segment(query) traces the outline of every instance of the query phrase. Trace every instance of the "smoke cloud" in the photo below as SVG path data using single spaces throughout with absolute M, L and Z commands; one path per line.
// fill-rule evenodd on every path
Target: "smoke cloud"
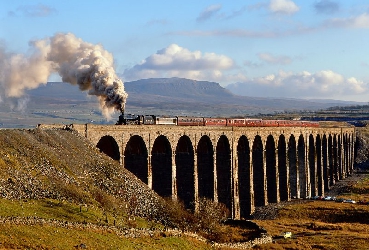
M 126 100 L 128 96 L 124 89 L 123 81 L 117 76 L 113 67 L 113 56 L 100 45 L 96 45 L 85 42 L 81 39 L 70 33 L 59 33 L 51 37 L 44 39 L 30 42 L 30 53 L 26 55 L 22 54 L 11 54 L 6 52 L 4 48 L 0 48 L 0 86 L 5 97 L 21 97 L 27 89 L 34 89 L 47 82 L 50 75 L 57 72 L 61 77 L 63 82 L 67 82 L 74 85 L 78 85 L 81 90 L 97 97 L 104 115 L 108 120 L 116 109 L 124 113 Z

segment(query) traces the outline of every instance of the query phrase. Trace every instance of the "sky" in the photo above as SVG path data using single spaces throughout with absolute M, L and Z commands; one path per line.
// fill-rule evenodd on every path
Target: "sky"
M 32 41 L 46 39 L 60 33 L 70 33 L 88 43 L 100 45 L 113 55 L 115 73 L 125 82 L 146 78 L 169 77 L 178 77 L 216 82 L 237 94 L 247 96 L 328 99 L 369 102 L 369 0 L 303 0 L 227 1 L 189 0 L 183 1 L 145 0 L 120 0 L 100 1 L 90 0 L 38 1 L 0 0 L 0 46 L 2 53 L 32 55 Z M 56 74 L 52 74 L 47 81 L 57 81 L 61 78 Z

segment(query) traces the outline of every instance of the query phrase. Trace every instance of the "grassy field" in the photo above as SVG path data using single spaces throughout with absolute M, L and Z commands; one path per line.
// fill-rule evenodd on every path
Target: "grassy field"
M 118 215 L 106 212 L 94 206 L 88 207 L 69 202 L 49 199 L 35 200 L 14 200 L 0 199 L 0 249 L 71 249 L 75 248 L 102 249 L 214 249 L 210 243 L 183 234 L 177 235 L 167 232 L 153 229 L 162 229 L 163 225 L 138 218 L 131 222 L 128 215 L 122 213 Z M 273 243 L 255 246 L 253 249 L 367 249 L 369 242 L 369 205 L 341 203 L 330 201 L 314 201 L 310 200 L 284 206 L 279 209 L 277 218 L 270 220 L 254 220 L 257 224 L 263 227 L 274 239 Z M 349 191 L 338 196 L 346 199 L 369 200 L 369 175 L 363 174 L 363 180 L 349 187 Z M 245 229 L 220 225 L 214 233 L 220 234 L 215 236 L 226 241 L 241 241 L 247 238 L 246 234 L 252 232 Z M 287 231 L 292 232 L 292 239 L 286 239 L 280 236 Z M 126 237 L 136 229 L 135 233 L 141 235 L 140 237 Z M 232 249 L 227 246 L 219 249 Z
M 163 227 L 161 224 L 150 222 L 144 219 L 137 217 L 131 219 L 126 214 L 120 213 L 119 215 L 105 212 L 98 208 L 82 206 L 68 202 L 48 199 L 36 200 L 14 200 L 0 199 L 0 249 L 69 249 L 78 248 L 101 249 L 211 249 L 210 245 L 195 238 L 183 235 L 177 235 L 169 231 L 162 231 Z
M 308 201 L 298 204 L 292 204 L 279 209 L 277 218 L 273 220 L 265 220 L 255 221 L 262 226 L 276 239 L 274 243 L 258 246 L 257 249 L 338 249 L 346 250 L 347 249 L 368 249 L 369 243 L 369 205 L 360 204 L 340 203 L 332 201 Z M 369 174 L 363 174 L 363 180 L 347 188 L 350 192 L 341 194 L 337 197 L 348 199 L 353 199 L 357 201 L 369 199 Z M 292 239 L 286 239 L 279 237 L 286 231 L 292 232 Z

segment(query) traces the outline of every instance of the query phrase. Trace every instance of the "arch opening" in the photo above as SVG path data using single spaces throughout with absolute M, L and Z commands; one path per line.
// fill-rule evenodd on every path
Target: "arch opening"
M 308 158 L 309 166 L 310 186 L 310 193 L 313 197 L 317 195 L 317 181 L 316 158 L 316 153 L 314 139 L 313 135 L 310 135 L 309 138 L 309 143 Z
M 322 165 L 324 188 L 324 192 L 328 192 L 329 188 L 329 176 L 328 157 L 328 143 L 326 135 L 323 135 L 322 144 L 322 158 L 323 162 Z
M 213 157 L 214 153 L 212 144 L 208 136 L 202 136 L 198 144 L 197 149 L 197 153 L 198 175 L 198 193 L 200 198 L 205 198 L 209 199 L 214 200 L 214 161 Z
M 103 136 L 99 141 L 96 146 L 99 150 L 107 155 L 114 160 L 118 161 L 120 160 L 120 156 L 119 147 L 115 139 L 111 136 Z
M 322 142 L 320 136 L 318 135 L 316 139 L 316 150 L 317 168 L 317 187 L 319 197 L 324 195 L 324 188 L 323 177 L 323 173 L 322 158 L 323 160 L 322 153 Z
M 336 135 L 334 135 L 333 138 L 333 175 L 334 183 L 339 180 L 338 177 L 338 143 Z
M 343 178 L 343 171 L 342 160 L 343 162 L 342 155 L 343 157 L 342 150 L 342 139 L 341 135 L 338 135 L 337 149 L 338 153 L 337 158 L 337 171 L 338 173 L 337 180 L 342 180 Z
M 305 198 L 307 195 L 307 180 L 306 175 L 307 177 L 306 171 L 305 150 L 305 143 L 303 135 L 300 135 L 298 141 L 298 183 L 300 195 L 299 194 L 298 198 Z
M 176 165 L 176 177 L 177 193 L 178 199 L 184 203 L 185 208 L 189 209 L 194 211 L 195 207 L 195 190 L 194 167 L 194 153 L 193 146 L 189 137 L 187 136 L 182 136 L 179 140 L 176 149 L 175 159 Z
M 261 138 L 258 134 L 254 140 L 252 150 L 252 156 L 253 178 L 253 184 L 254 192 L 255 206 L 264 206 L 266 205 L 265 194 L 264 189 L 265 191 L 265 172 L 264 168 L 263 151 L 263 146 Z
M 251 214 L 252 201 L 251 200 L 251 180 L 250 157 L 250 151 L 249 142 L 246 136 L 241 136 L 238 142 L 237 147 L 238 169 L 238 183 L 239 187 L 238 189 L 239 193 L 240 213 L 240 218 L 245 218 Z
M 161 134 L 155 141 L 152 150 L 151 162 L 152 168 L 152 189 L 156 192 L 163 197 L 168 197 L 172 195 L 172 155 L 170 143 L 166 137 Z
M 278 202 L 277 187 L 277 178 L 276 157 L 276 151 L 275 144 L 273 136 L 269 135 L 267 138 L 266 145 L 266 165 L 267 187 L 267 194 L 268 202 L 272 203 L 276 203 Z
M 280 200 L 282 201 L 286 201 L 289 199 L 288 186 L 288 177 L 286 153 L 286 143 L 284 135 L 280 135 L 278 142 L 278 164 L 279 184 L 279 190 Z
M 331 135 L 329 135 L 328 140 L 328 162 L 329 180 L 329 187 L 335 184 L 334 177 L 334 166 L 333 143 L 333 139 Z
M 230 145 L 227 137 L 223 135 L 219 139 L 216 148 L 216 158 L 217 180 L 217 188 L 218 202 L 224 204 L 232 212 L 232 183 L 231 160 L 231 154 Z
M 144 140 L 139 135 L 133 135 L 129 140 L 126 146 L 124 153 L 124 167 L 132 173 L 143 182 L 148 185 L 148 154 L 146 146 Z
M 297 198 L 298 196 L 298 178 L 297 163 L 297 159 L 296 144 L 295 137 L 291 134 L 288 144 L 288 151 L 289 171 L 290 189 L 291 197 L 293 198 Z

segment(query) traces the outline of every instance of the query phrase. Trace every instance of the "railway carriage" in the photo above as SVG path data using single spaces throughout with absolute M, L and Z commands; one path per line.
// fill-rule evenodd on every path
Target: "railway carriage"
M 204 125 L 207 126 L 227 126 L 227 119 L 225 118 L 204 118 Z
M 175 117 L 165 117 L 155 116 L 155 124 L 158 125 L 177 125 L 177 118 Z
M 204 126 L 204 118 L 202 117 L 190 117 L 184 116 L 186 117 L 177 116 L 177 125 L 182 126 Z
M 246 118 L 222 118 L 200 117 L 177 116 L 175 117 L 160 116 L 150 115 L 139 115 L 129 114 L 125 115 L 121 114 L 116 124 L 117 125 L 166 125 L 189 126 L 218 126 L 241 127 L 320 127 L 319 122 L 308 121 L 290 120 L 269 120 Z

